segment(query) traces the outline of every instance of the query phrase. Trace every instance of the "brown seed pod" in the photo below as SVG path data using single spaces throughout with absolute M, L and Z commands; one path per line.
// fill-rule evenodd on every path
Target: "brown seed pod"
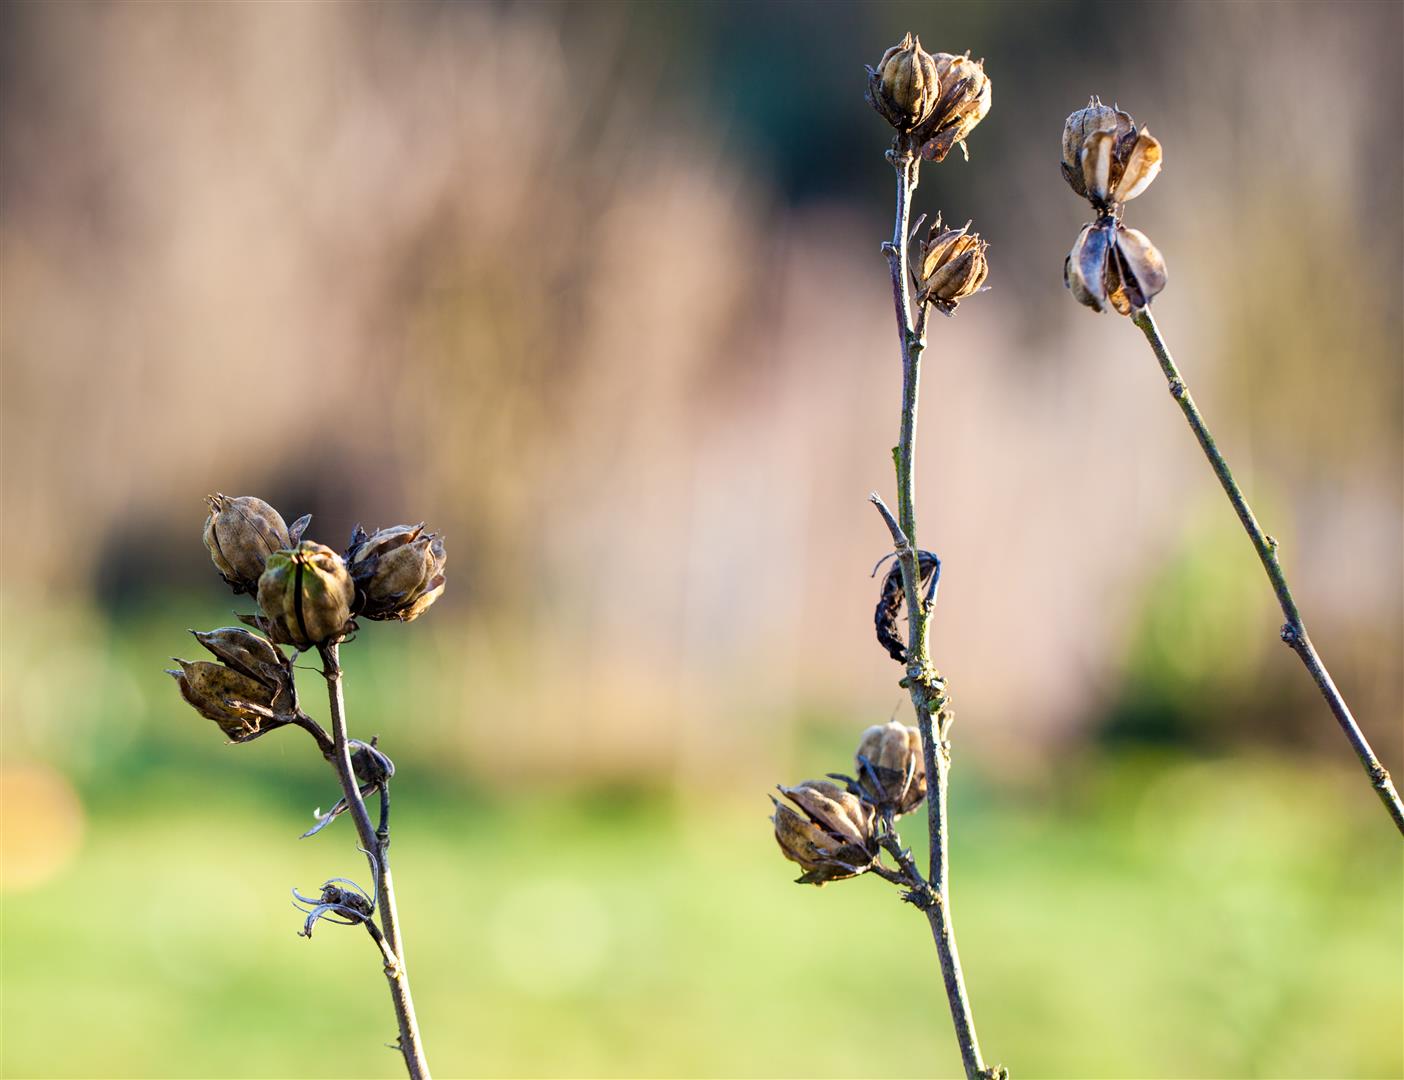
M 443 540 L 438 534 L 426 532 L 423 523 L 415 526 L 402 525 L 379 530 L 369 536 L 358 524 L 344 558 L 356 588 L 354 614 L 374 620 L 412 621 L 425 611 L 444 590 L 446 556 Z
M 907 813 L 920 805 L 926 794 L 926 778 L 919 732 L 894 720 L 886 724 L 872 726 L 863 733 L 855 758 L 857 777 L 851 789 L 881 813 L 891 812 L 895 818 Z
M 1086 107 L 1068 116 L 1063 133 L 1061 169 L 1064 177 L 1078 195 L 1087 199 L 1100 211 L 1109 210 L 1136 197 L 1146 189 L 1160 172 L 1163 154 L 1161 144 L 1144 128 L 1138 129 L 1130 114 L 1118 108 L 1105 106 L 1094 95 Z
M 921 47 L 920 40 L 908 32 L 899 44 L 886 50 L 876 68 L 868 68 L 868 87 L 865 96 L 872 107 L 898 131 L 910 131 L 931 117 L 939 102 L 941 85 L 935 59 Z
M 986 254 L 988 244 L 977 234 L 969 232 L 970 222 L 960 229 L 945 228 L 939 215 L 916 254 L 914 273 L 917 301 L 932 304 L 946 315 L 952 315 L 961 300 L 980 291 L 988 273 Z
M 211 510 L 204 525 L 203 538 L 212 560 L 226 582 L 238 593 L 254 593 L 268 557 L 274 552 L 290 546 L 290 531 L 278 511 L 261 499 L 251 496 L 231 497 L 216 493 L 205 498 Z
M 1106 215 L 1082 229 L 1065 262 L 1064 272 L 1065 284 L 1079 302 L 1098 312 L 1105 312 L 1109 307 L 1124 316 L 1148 305 L 1166 285 L 1168 278 L 1164 261 L 1160 253 L 1142 232 L 1120 225 L 1111 215 Z
M 342 557 L 323 545 L 304 540 L 296 549 L 280 551 L 270 556 L 258 586 L 258 602 L 263 616 L 258 625 L 275 641 L 303 650 L 339 639 L 352 629 L 350 608 L 355 588 Z
M 873 808 L 839 785 L 828 781 L 810 780 L 794 787 L 777 789 L 795 804 L 798 810 L 773 798 L 775 813 L 772 819 L 778 844 L 786 858 L 799 864 L 805 871 L 797 883 L 821 885 L 827 882 L 856 876 L 869 869 L 877 855 L 876 814 Z

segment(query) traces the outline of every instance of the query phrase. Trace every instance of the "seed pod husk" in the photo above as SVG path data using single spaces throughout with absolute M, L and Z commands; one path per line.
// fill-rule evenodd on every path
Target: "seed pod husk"
M 772 819 L 778 844 L 786 858 L 799 864 L 805 871 L 798 883 L 822 885 L 827 882 L 857 876 L 870 868 L 877 854 L 875 811 L 855 795 L 829 781 L 811 780 L 794 787 L 778 788 L 799 810 L 772 798 L 776 811 Z
M 983 61 L 972 60 L 968 52 L 962 55 L 937 53 L 934 58 L 941 91 L 940 99 L 931 115 L 915 133 L 923 158 L 937 162 L 942 161 L 954 145 L 960 145 L 964 157 L 969 160 L 965 139 L 990 110 L 992 99 L 992 85 L 983 68 Z
M 231 497 L 216 493 L 205 498 L 211 509 L 204 526 L 203 538 L 212 560 L 226 582 L 238 593 L 254 593 L 269 555 L 291 545 L 289 529 L 276 509 L 262 500 L 251 496 Z
M 182 697 L 203 716 L 215 722 L 233 742 L 246 742 L 281 724 L 271 724 L 259 710 L 272 710 L 275 691 L 264 683 L 230 667 L 206 661 L 187 661 L 175 658 L 181 669 L 168 671 L 178 683 Z
M 866 97 L 871 106 L 898 131 L 907 132 L 928 120 L 935 110 L 940 99 L 940 84 L 935 59 L 921 47 L 920 40 L 908 32 L 899 44 L 887 49 L 876 68 L 868 68 L 868 86 Z
M 370 619 L 412 621 L 425 611 L 441 594 L 445 586 L 445 549 L 441 536 L 426 531 L 422 523 L 415 526 L 402 525 L 380 530 L 368 536 L 358 525 L 346 554 L 346 562 L 356 588 L 355 613 Z
M 1065 263 L 1065 283 L 1079 302 L 1101 313 L 1110 307 L 1124 316 L 1146 306 L 1166 285 L 1168 278 L 1163 258 L 1143 232 L 1120 225 L 1109 215 L 1083 228 Z
M 273 553 L 258 584 L 258 601 L 263 617 L 262 626 L 275 641 L 303 650 L 340 639 L 349 629 L 354 587 L 344 562 L 331 548 L 305 540 L 295 548 Z
M 1085 226 L 1080 232 L 1065 262 L 1064 272 L 1065 284 L 1079 302 L 1098 312 L 1106 311 L 1107 302 L 1106 276 L 1114 225 L 1110 217 Z
M 259 682 L 272 692 L 271 710 L 277 715 L 295 710 L 296 700 L 291 665 L 278 647 L 264 638 L 241 627 L 223 627 L 209 632 L 192 631 L 198 642 L 228 667 Z
M 919 731 L 894 721 L 886 724 L 872 726 L 863 733 L 855 758 L 857 773 L 856 786 L 861 797 L 875 807 L 879 813 L 891 812 L 895 818 L 918 807 L 926 795 L 926 778 Z

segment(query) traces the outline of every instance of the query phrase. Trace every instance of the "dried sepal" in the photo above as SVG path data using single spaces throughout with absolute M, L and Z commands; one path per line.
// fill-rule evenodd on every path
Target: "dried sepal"
M 868 69 L 867 101 L 889 123 L 900 132 L 910 131 L 933 115 L 940 98 L 940 83 L 934 58 L 922 48 L 919 39 L 908 32 L 899 44 L 886 50 L 876 67 Z
M 1064 275 L 1066 285 L 1078 301 L 1099 313 L 1107 309 L 1107 289 L 1106 282 L 1113 223 L 1110 219 L 1103 219 L 1082 228 L 1065 262 Z
M 1146 307 L 1165 286 L 1168 278 L 1163 258 L 1160 253 L 1144 234 L 1138 230 L 1118 225 L 1114 251 L 1109 270 L 1109 298 L 1114 308 L 1123 315 L 1130 315 L 1136 310 Z
M 1144 127 L 1138 134 L 1126 159 L 1121 176 L 1111 196 L 1111 202 L 1123 204 L 1143 193 L 1160 172 L 1163 153 L 1161 145 Z
M 317 897 L 304 896 L 297 889 L 292 889 L 293 905 L 307 916 L 299 936 L 310 938 L 317 922 L 323 919 L 341 925 L 355 925 L 368 922 L 374 915 L 378 901 L 378 891 L 370 893 L 353 881 L 338 877 L 324 882 Z M 372 853 L 359 849 L 367 854 L 373 865 L 378 866 L 378 861 Z
M 856 876 L 868 870 L 877 856 L 876 815 L 873 808 L 839 785 L 828 781 L 810 780 L 794 787 L 779 787 L 779 791 L 794 803 L 793 807 L 772 798 L 776 810 L 772 818 L 777 841 L 785 857 L 801 866 L 806 872 L 798 879 L 798 883 L 822 885 L 827 882 Z

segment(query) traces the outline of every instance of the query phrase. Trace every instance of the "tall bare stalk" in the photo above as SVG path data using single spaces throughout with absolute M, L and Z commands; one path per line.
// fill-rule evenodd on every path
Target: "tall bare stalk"
M 1176 400 L 1258 555 L 1274 591 L 1285 620 L 1280 632 L 1282 640 L 1295 652 L 1317 686 L 1365 770 L 1371 784 L 1397 828 L 1404 835 L 1404 807 L 1390 775 L 1377 758 L 1312 643 L 1289 586 L 1278 553 L 1278 541 L 1264 532 L 1234 477 L 1172 357 L 1148 306 L 1134 311 L 1132 321 L 1143 332 L 1159 362 L 1172 396 Z
M 910 695 L 921 739 L 924 769 L 928 780 L 927 810 L 930 857 L 922 907 L 930 923 L 960 1051 L 967 1075 L 973 1080 L 990 1075 L 984 1065 L 957 948 L 950 898 L 948 844 L 949 730 L 953 715 L 948 709 L 944 682 L 931 663 L 928 636 L 934 604 L 922 597 L 916 540 L 915 453 L 919 407 L 921 360 L 926 347 L 927 303 L 913 317 L 908 276 L 911 203 L 918 181 L 920 161 L 910 147 L 888 153 L 897 177 L 897 204 L 892 241 L 884 245 L 891 273 L 903 371 L 903 390 L 896 464 L 898 488 L 898 515 L 895 520 L 876 492 L 870 497 L 890 529 L 902 577 L 908 622 L 907 673 L 903 683 Z
M 945 53 L 930 54 L 909 34 L 869 71 L 868 101 L 897 130 L 887 157 L 896 174 L 896 211 L 891 240 L 881 246 L 889 265 L 903 374 L 899 440 L 894 450 L 898 512 L 894 515 L 876 492 L 869 496 L 890 531 L 897 563 L 884 579 L 875 618 L 878 641 L 905 670 L 899 685 L 908 690 L 917 722 L 914 730 L 895 721 L 865 730 L 854 759 L 858 777 L 829 773 L 830 780 L 812 780 L 780 791 L 795 805 L 776 803 L 775 832 L 784 855 L 806 869 L 799 883 L 820 885 L 869 872 L 904 889 L 903 898 L 925 913 L 930 927 L 967 1080 L 1007 1080 L 1007 1070 L 984 1064 L 961 966 L 951 910 L 948 809 L 951 714 L 944 681 L 932 664 L 928 637 L 941 565 L 934 554 L 917 548 L 915 457 L 919 412 L 921 364 L 932 307 L 952 315 L 961 300 L 981 291 L 987 271 L 984 241 L 966 229 L 944 229 L 939 216 L 916 252 L 911 251 L 912 206 L 921 160 L 940 161 L 969 134 L 990 107 L 990 84 L 981 62 Z M 931 860 L 924 877 L 896 832 L 895 820 L 926 801 Z M 897 631 L 897 615 L 906 607 L 905 644 Z

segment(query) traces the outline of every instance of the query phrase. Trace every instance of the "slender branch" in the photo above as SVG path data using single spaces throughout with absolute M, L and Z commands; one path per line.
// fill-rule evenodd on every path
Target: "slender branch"
M 347 726 L 339 646 L 334 643 L 319 647 L 328 688 L 334 746 L 333 762 L 363 849 L 374 854 L 368 857 L 376 882 L 376 892 L 384 936 L 385 969 L 399 1028 L 399 1047 L 411 1080 L 428 1080 L 430 1075 L 412 1001 L 388 857 L 388 842 L 382 842 L 372 822 L 354 775 Z
M 290 722 L 306 731 L 312 736 L 324 758 L 331 761 L 336 751 L 334 741 L 314 719 L 297 709 Z
M 1285 621 L 1280 633 L 1283 641 L 1294 651 L 1314 680 L 1364 768 L 1372 785 L 1399 831 L 1404 835 L 1404 806 L 1389 774 L 1373 751 L 1312 644 L 1288 584 L 1279 558 L 1277 541 L 1263 531 L 1201 415 L 1147 307 L 1135 311 L 1132 322 L 1142 330 L 1158 360 L 1172 395 L 1179 405 L 1255 549 L 1278 599 Z
M 917 431 L 921 355 L 925 347 L 926 311 L 921 311 L 914 323 L 911 307 L 908 247 L 911 204 L 918 177 L 919 161 L 908 140 L 900 137 L 889 159 L 896 173 L 897 193 L 893 239 L 883 247 L 891 274 L 903 369 L 903 392 L 899 443 L 894 453 L 898 485 L 898 513 L 895 521 L 879 497 L 871 497 L 892 533 L 902 573 L 908 619 L 908 672 L 903 684 L 909 691 L 918 722 L 928 785 L 928 825 L 931 853 L 929 874 L 923 890 L 919 890 L 935 943 L 960 1052 L 968 1080 L 985 1080 L 1003 1071 L 986 1069 L 981 1056 L 970 1003 L 964 983 L 950 910 L 949 889 L 947 798 L 949 760 L 943 730 L 935 730 L 932 713 L 944 717 L 944 685 L 931 664 L 927 639 L 932 608 L 921 599 L 916 527 L 914 450 Z

